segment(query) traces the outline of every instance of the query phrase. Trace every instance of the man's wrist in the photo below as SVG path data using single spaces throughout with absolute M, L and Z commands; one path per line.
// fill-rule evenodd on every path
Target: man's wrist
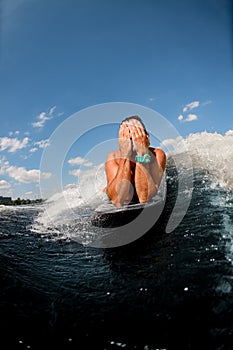
M 151 158 L 150 154 L 146 153 L 148 154 L 144 154 L 143 156 L 136 155 L 135 158 L 135 160 L 136 162 L 146 164 L 150 164 L 151 160 Z
M 149 149 L 145 147 L 146 148 L 143 148 L 137 151 L 137 155 L 140 156 L 144 156 L 145 154 L 149 154 Z
M 130 153 L 124 152 L 120 152 L 120 157 L 125 159 L 129 159 L 131 156 L 131 151 Z

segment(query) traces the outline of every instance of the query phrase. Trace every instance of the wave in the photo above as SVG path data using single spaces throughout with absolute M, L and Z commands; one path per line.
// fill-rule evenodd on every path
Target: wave
M 161 145 L 168 146 L 173 146 L 173 150 L 168 154 L 171 156 L 187 151 L 192 160 L 193 168 L 199 170 L 203 170 L 206 174 L 211 182 L 212 189 L 213 188 L 219 187 L 226 190 L 233 190 L 233 174 L 232 170 L 233 158 L 233 132 L 228 132 L 224 135 L 217 133 L 210 133 L 207 131 L 188 135 L 185 139 L 179 138 L 175 139 L 165 140 Z

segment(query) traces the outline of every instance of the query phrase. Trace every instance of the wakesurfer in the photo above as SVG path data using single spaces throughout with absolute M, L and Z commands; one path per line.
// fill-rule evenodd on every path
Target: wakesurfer
M 118 138 L 119 149 L 109 152 L 106 159 L 105 168 L 107 180 L 107 185 L 105 190 L 110 200 L 115 206 L 120 207 L 125 204 L 140 203 L 144 203 L 149 201 L 156 195 L 166 166 L 166 157 L 165 153 L 162 149 L 150 147 L 150 137 L 143 122 L 139 116 L 129 116 L 121 122 Z

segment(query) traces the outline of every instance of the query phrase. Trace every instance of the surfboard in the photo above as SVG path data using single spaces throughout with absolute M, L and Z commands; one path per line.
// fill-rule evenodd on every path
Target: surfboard
M 158 219 L 162 212 L 165 204 L 167 192 L 167 180 L 166 171 L 165 171 L 162 178 L 159 188 L 158 192 L 154 198 L 150 202 L 133 204 L 126 205 L 119 208 L 116 207 L 112 204 L 108 203 L 104 203 L 97 208 L 96 207 L 95 214 L 91 217 L 91 222 L 93 226 L 114 228 L 125 225 L 133 221 L 138 216 L 143 212 L 143 216 L 144 220 L 150 220 L 151 216 L 156 220 Z
M 150 202 L 141 204 L 142 203 L 135 204 L 131 204 L 123 206 L 119 208 L 114 207 L 109 210 L 104 210 L 104 209 L 97 211 L 91 219 L 92 225 L 100 227 L 117 227 L 128 224 L 134 220 L 142 211 L 146 211 L 146 214 L 156 216 L 156 214 L 161 213 L 161 208 L 163 208 L 165 199 L 161 197 L 158 197 Z

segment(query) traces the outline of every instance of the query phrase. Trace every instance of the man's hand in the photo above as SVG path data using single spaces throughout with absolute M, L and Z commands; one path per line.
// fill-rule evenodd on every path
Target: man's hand
M 129 126 L 128 128 L 127 124 L 123 123 L 120 128 L 119 133 L 119 146 L 120 152 L 123 158 L 127 158 L 127 157 L 131 156 L 133 149 L 133 145 L 132 141 Z
M 133 149 L 136 151 L 137 155 L 143 155 L 149 152 L 148 149 L 148 148 L 150 144 L 149 136 L 145 131 L 142 126 L 141 123 L 136 120 L 129 120 L 131 121 L 127 124 L 129 131 L 131 137 L 133 142 Z

